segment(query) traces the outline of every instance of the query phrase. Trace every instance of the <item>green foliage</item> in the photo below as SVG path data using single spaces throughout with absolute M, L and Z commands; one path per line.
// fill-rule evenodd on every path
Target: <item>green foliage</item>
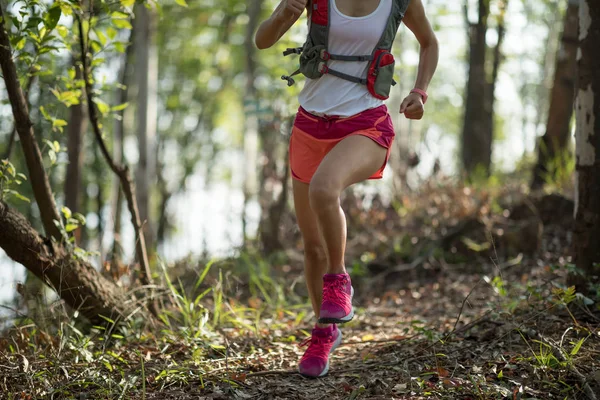
M 19 200 L 29 203 L 29 199 L 21 194 L 17 190 L 10 188 L 13 186 L 17 186 L 27 179 L 25 175 L 17 172 L 13 164 L 7 160 L 0 160 L 0 201 L 3 201 L 13 197 Z
M 197 338 L 206 333 L 209 316 L 209 312 L 201 303 L 204 297 L 211 292 L 214 288 L 209 288 L 196 295 L 193 299 L 189 298 L 181 282 L 179 282 L 179 288 L 175 287 L 169 276 L 164 263 L 160 263 L 164 272 L 165 280 L 169 289 L 171 298 L 176 306 L 176 313 L 167 310 L 159 316 L 162 322 L 170 328 L 174 327 L 172 321 L 176 322 L 187 337 Z M 201 286 L 213 263 L 214 262 L 208 262 L 195 284 L 196 289 Z
M 66 207 L 62 207 L 62 210 L 61 210 L 66 222 L 65 225 L 65 229 L 66 233 L 71 233 L 77 229 L 81 226 L 85 225 L 86 221 L 85 217 L 79 213 L 72 213 L 70 209 Z
M 547 171 L 544 175 L 544 180 L 547 186 L 553 188 L 562 186 L 573 179 L 575 168 L 575 159 L 572 152 L 567 149 L 548 161 L 547 166 Z

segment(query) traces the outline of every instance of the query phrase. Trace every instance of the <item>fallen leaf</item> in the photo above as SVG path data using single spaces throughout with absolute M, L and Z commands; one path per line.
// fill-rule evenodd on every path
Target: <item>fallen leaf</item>
M 345 392 L 352 392 L 354 389 L 348 382 L 344 381 L 342 382 L 342 386 Z
M 399 393 L 404 393 L 408 392 L 406 383 L 401 383 L 403 384 L 397 384 L 393 387 L 393 391 Z

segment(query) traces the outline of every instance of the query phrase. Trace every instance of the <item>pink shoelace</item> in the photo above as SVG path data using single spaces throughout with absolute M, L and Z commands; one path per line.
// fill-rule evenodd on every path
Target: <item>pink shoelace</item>
M 346 287 L 346 279 L 334 279 L 336 280 L 326 281 L 324 283 L 323 300 L 337 305 L 346 310 L 350 301 L 350 295 L 345 291 Z
M 323 336 L 318 336 L 313 334 L 312 337 L 307 338 L 299 344 L 299 347 L 304 347 L 308 345 L 308 348 L 304 354 L 302 360 L 315 357 L 326 361 L 328 357 L 329 353 L 329 348 L 326 347 L 333 344 L 333 335 Z

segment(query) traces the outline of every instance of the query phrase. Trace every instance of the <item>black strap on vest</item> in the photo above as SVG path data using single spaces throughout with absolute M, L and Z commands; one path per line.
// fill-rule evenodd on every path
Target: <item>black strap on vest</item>
M 355 56 L 341 55 L 329 54 L 329 59 L 333 60 L 346 61 L 372 61 L 373 59 L 373 55 L 361 55 Z
M 324 69 L 323 73 L 332 75 L 337 77 L 343 79 L 356 83 L 365 85 L 367 83 L 367 79 L 365 79 L 353 76 L 328 68 L 327 68 L 325 69 Z
M 295 80 L 292 77 L 296 75 L 300 74 L 300 69 L 298 69 L 289 75 L 282 75 L 281 78 L 282 80 L 286 80 L 287 82 L 287 86 L 289 87 L 295 84 Z
M 297 47 L 295 48 L 288 48 L 283 52 L 283 56 L 287 56 L 293 54 L 301 54 L 303 49 L 302 47 Z
M 324 57 L 327 60 L 332 59 L 330 60 L 347 61 L 356 61 L 360 62 L 365 61 L 373 61 L 373 55 L 342 55 L 332 54 L 325 52 Z M 294 54 L 301 54 L 303 49 L 302 47 L 297 47 L 295 48 L 288 48 L 283 52 L 283 56 L 286 56 Z

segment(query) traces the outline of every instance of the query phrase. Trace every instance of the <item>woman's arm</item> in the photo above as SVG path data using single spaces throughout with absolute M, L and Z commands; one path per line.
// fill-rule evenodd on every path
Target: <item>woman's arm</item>
M 300 17 L 306 7 L 308 0 L 281 0 L 280 4 L 276 7 L 271 16 L 260 25 L 255 36 L 255 44 L 260 49 L 265 49 L 270 47 L 276 43 L 290 28 Z
M 420 59 L 418 69 L 417 77 L 414 88 L 422 91 L 426 91 L 437 67 L 439 56 L 439 47 L 437 39 L 425 12 L 423 5 L 422 0 L 411 0 L 403 20 L 405 24 L 414 34 L 420 45 Z M 415 119 L 421 119 L 424 111 L 423 103 L 424 99 L 419 93 L 412 93 L 405 98 L 400 107 L 400 113 L 405 113 L 406 118 Z

